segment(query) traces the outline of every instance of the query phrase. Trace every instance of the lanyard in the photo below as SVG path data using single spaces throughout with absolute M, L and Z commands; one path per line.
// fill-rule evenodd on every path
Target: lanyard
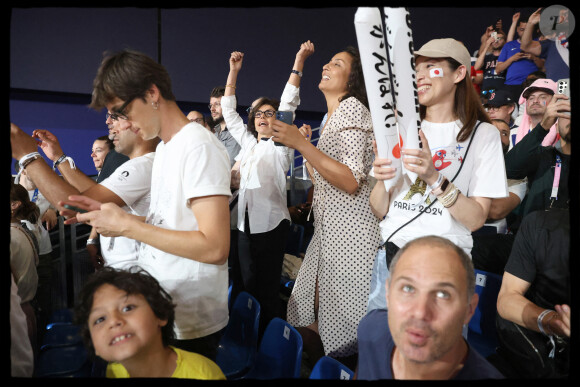
M 559 155 L 556 155 L 556 162 L 555 167 L 554 178 L 550 200 L 551 198 L 550 208 L 553 204 L 555 200 L 556 202 L 558 192 L 560 176 L 561 172 L 561 159 Z
M 38 197 L 38 196 L 39 191 L 37 187 L 34 191 L 34 193 L 31 199 L 31 202 L 35 203 Z

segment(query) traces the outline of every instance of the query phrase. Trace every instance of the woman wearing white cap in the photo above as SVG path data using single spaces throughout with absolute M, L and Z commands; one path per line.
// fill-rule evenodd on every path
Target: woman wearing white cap
M 371 207 L 376 216 L 382 219 L 381 230 L 387 262 L 376 261 L 375 272 L 379 271 L 379 280 L 371 285 L 371 296 L 369 307 L 386 307 L 384 297 L 384 282 L 381 278 L 386 277 L 387 267 L 396 251 L 411 240 L 424 235 L 439 235 L 447 238 L 470 254 L 473 244 L 471 232 L 480 228 L 486 222 L 492 198 L 502 198 L 508 195 L 501 140 L 498 130 L 492 125 L 474 89 L 468 74 L 471 64 L 469 52 L 462 43 L 453 39 L 436 39 L 428 42 L 415 52 L 418 97 L 420 106 L 421 129 L 419 133 L 422 149 L 403 149 L 403 162 L 406 169 L 417 174 L 417 181 L 411 181 L 405 174 L 388 193 L 383 183 L 376 184 L 370 197 Z M 374 175 L 379 180 L 393 179 L 396 175 L 394 169 L 390 167 L 391 160 L 377 157 L 374 162 Z

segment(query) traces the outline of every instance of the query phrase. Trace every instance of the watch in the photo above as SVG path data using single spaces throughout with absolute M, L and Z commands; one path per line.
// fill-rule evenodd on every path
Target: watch
M 304 76 L 303 75 L 303 73 L 297 70 L 294 70 L 294 69 L 290 72 L 296 74 L 300 77 Z
M 435 196 L 439 196 L 444 193 L 450 183 L 448 179 L 444 178 L 444 180 L 440 186 L 441 187 L 439 187 L 432 191 Z

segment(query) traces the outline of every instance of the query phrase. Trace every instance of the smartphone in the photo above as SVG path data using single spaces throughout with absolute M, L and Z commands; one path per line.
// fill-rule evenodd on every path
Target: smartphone
M 569 85 L 569 79 L 560 79 L 557 84 L 558 86 L 558 94 L 562 94 L 568 96 L 566 97 L 570 97 L 570 93 L 568 85 Z
M 557 88 L 558 94 L 561 94 L 566 96 L 570 99 L 569 79 L 569 78 L 565 79 L 562 79 L 558 80 L 557 84 Z M 572 113 L 568 112 L 563 113 L 569 115 Z
M 293 123 L 293 112 L 289 111 L 277 111 L 276 114 L 276 119 L 290 125 L 294 124 Z M 283 144 L 281 143 L 275 142 L 273 143 L 277 146 L 283 146 Z
M 85 213 L 88 211 L 71 205 L 66 204 L 63 206 L 67 209 L 81 213 Z
M 497 31 L 492 31 L 491 33 L 491 37 L 493 37 L 497 43 L 498 38 L 497 37 Z

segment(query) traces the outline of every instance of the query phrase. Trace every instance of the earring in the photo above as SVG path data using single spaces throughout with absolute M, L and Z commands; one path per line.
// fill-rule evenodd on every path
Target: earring
M 154 110 L 157 110 L 159 105 L 159 103 L 157 102 L 152 102 L 152 106 Z

